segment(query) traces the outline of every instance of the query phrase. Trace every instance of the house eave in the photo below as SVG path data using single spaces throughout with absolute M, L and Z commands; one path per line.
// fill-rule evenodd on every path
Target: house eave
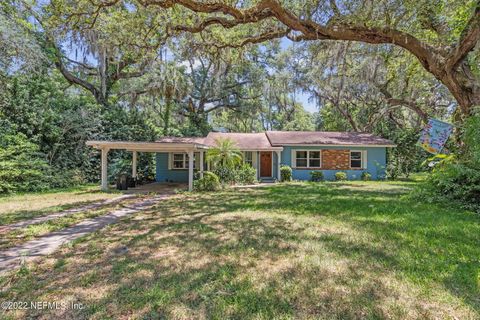
M 350 147 L 348 148 L 355 147 L 397 147 L 397 145 L 393 144 L 381 144 L 383 145 L 377 144 L 373 145 L 363 144 L 294 144 L 290 143 L 292 144 L 281 144 L 281 146 L 286 147 Z M 275 144 L 275 146 L 280 146 L 279 144 Z
M 173 143 L 151 142 L 138 142 L 116 141 L 87 141 L 85 145 L 93 147 L 97 149 L 112 149 L 133 151 L 146 152 L 178 151 L 191 150 L 199 150 L 208 149 L 208 146 L 202 144 L 194 143 Z
M 240 151 L 248 152 L 263 151 L 283 151 L 284 148 L 282 147 L 271 147 L 267 148 L 239 148 Z

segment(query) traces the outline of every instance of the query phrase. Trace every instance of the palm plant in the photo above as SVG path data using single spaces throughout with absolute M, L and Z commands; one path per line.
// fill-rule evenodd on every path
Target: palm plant
M 206 155 L 207 161 L 211 161 L 214 166 L 218 166 L 232 168 L 242 163 L 242 155 L 240 151 L 236 146 L 233 140 L 226 138 L 220 138 L 215 140 L 216 146 L 208 150 Z

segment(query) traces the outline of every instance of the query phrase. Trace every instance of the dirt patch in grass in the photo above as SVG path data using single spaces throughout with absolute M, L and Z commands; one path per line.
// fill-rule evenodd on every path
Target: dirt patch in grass
M 478 245 L 479 217 L 467 212 L 454 212 L 430 205 L 415 205 L 400 197 L 405 189 L 400 185 L 396 192 L 382 193 L 382 184 L 353 190 L 318 184 L 288 184 L 256 189 L 196 195 L 187 193 L 161 202 L 155 207 L 79 240 L 52 256 L 0 280 L 3 289 L 0 300 L 29 301 L 33 300 L 52 301 L 72 300 L 87 306 L 82 310 L 27 310 L 5 313 L 10 318 L 37 317 L 41 319 L 54 318 L 125 319 L 154 318 L 185 319 L 269 319 L 273 318 L 334 319 L 362 319 L 366 318 L 411 319 L 478 318 L 480 309 L 478 276 L 480 249 Z

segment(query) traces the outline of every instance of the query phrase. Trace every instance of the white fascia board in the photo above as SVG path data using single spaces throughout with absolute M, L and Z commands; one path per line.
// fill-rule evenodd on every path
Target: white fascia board
M 123 149 L 133 151 L 155 152 L 156 151 L 174 151 L 193 150 L 208 149 L 208 146 L 192 143 L 188 144 L 182 143 L 170 143 L 148 142 L 134 142 L 112 141 L 87 141 L 86 144 L 87 146 L 91 146 L 98 149 Z
M 284 148 L 282 147 L 272 147 L 270 148 L 262 148 L 252 149 L 248 148 L 242 149 L 243 148 L 238 148 L 238 150 L 246 152 L 264 151 L 283 151 Z
M 392 145 L 350 145 L 344 144 L 340 145 L 336 144 L 335 145 L 329 144 L 282 144 L 282 146 L 287 147 L 396 147 L 398 146 L 394 144 Z

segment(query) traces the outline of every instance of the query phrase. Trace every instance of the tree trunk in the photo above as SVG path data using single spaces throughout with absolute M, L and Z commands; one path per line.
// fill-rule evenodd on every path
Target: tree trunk
M 170 125 L 171 107 L 171 99 L 168 98 L 166 102 L 165 114 L 164 114 L 163 118 L 164 122 L 163 135 L 166 136 L 169 134 Z
M 464 64 L 453 72 L 447 72 L 444 77 L 440 79 L 445 86 L 446 86 L 457 101 L 459 105 L 463 119 L 471 115 L 475 107 L 480 107 L 480 84 L 467 65 Z

